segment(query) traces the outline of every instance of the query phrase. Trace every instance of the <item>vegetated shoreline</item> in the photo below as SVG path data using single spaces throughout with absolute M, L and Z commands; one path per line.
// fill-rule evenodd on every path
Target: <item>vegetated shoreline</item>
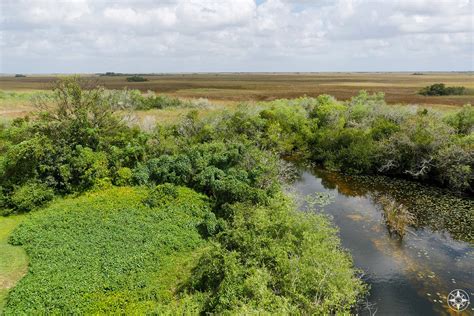
M 473 224 L 472 209 L 474 209 L 474 196 L 467 192 L 457 192 L 441 187 L 435 183 L 422 183 L 406 177 L 392 177 L 385 175 L 360 175 L 328 170 L 319 164 L 309 163 L 298 157 L 284 157 L 299 170 L 315 172 L 322 179 L 330 178 L 335 183 L 340 183 L 343 194 L 346 189 L 362 196 L 369 194 L 378 205 L 379 198 L 387 198 L 408 208 L 411 214 L 416 217 L 416 221 L 409 226 L 416 228 L 425 227 L 434 232 L 448 233 L 452 239 L 474 244 L 474 233 L 471 228 Z
M 57 196 L 84 192 L 109 186 L 150 185 L 169 183 L 190 188 L 206 195 L 211 199 L 219 230 L 212 237 L 218 245 L 201 258 L 201 268 L 194 271 L 195 281 L 190 287 L 196 294 L 193 307 L 209 312 L 240 311 L 300 310 L 321 313 L 351 310 L 364 290 L 348 259 L 340 249 L 333 231 L 325 227 L 324 220 L 313 217 L 304 220 L 279 199 L 279 184 L 284 173 L 277 156 L 299 152 L 306 159 L 323 162 L 326 167 L 354 173 L 368 173 L 388 164 L 401 174 L 407 170 L 418 176 L 437 175 L 440 183 L 449 182 L 450 186 L 459 190 L 470 190 L 469 138 L 472 133 L 472 109 L 467 107 L 442 119 L 426 111 L 416 113 L 406 112 L 398 114 L 385 107 L 382 96 L 362 93 L 345 105 L 328 96 L 275 101 L 270 108 L 259 111 L 244 109 L 207 121 L 198 119 L 195 112 L 190 112 L 183 121 L 172 126 L 159 126 L 149 134 L 125 126 L 113 113 L 125 109 L 135 102 L 126 92 L 111 96 L 102 90 L 83 91 L 75 80 L 60 82 L 56 96 L 59 107 L 47 109 L 35 120 L 19 119 L 1 131 L 2 153 L 0 180 L 2 184 L 2 206 L 13 212 L 23 212 L 38 208 Z M 326 283 L 319 289 L 313 288 L 324 276 L 326 270 L 339 276 L 330 281 L 338 284 L 338 297 Z M 396 152 L 400 148 L 409 148 L 396 155 L 404 165 L 390 164 L 377 154 L 388 149 Z M 136 102 L 150 104 L 151 108 L 162 104 L 162 100 L 139 97 Z M 300 260 L 299 273 L 287 269 L 294 255 Z M 446 148 L 456 149 L 458 160 L 448 160 Z M 173 188 L 160 193 L 160 199 L 173 197 Z M 336 258 L 345 262 L 338 271 L 332 271 Z M 444 159 L 425 162 L 434 152 Z M 325 257 L 319 252 L 330 248 L 334 256 Z M 292 287 L 293 277 L 301 279 L 298 288 Z M 320 242 L 304 244 L 305 238 L 315 238 Z M 314 293 L 325 293 L 315 305 Z M 31 228 L 23 233 L 28 235 L 36 231 L 34 221 Z M 420 133 L 420 126 L 429 126 L 428 134 Z M 397 138 L 402 139 L 395 147 L 387 147 Z M 234 271 L 231 279 L 224 278 L 228 271 Z M 280 235 L 281 230 L 294 236 L 287 240 L 288 235 Z M 330 260 L 322 265 L 313 260 Z M 345 293 L 343 301 L 340 290 Z
M 30 266 L 36 273 L 28 273 L 10 293 L 6 303 L 6 315 L 37 310 L 49 312 L 125 311 L 129 309 L 147 311 L 245 312 L 308 311 L 316 313 L 349 312 L 366 289 L 352 268 L 350 256 L 340 248 L 334 229 L 325 218 L 297 213 L 288 201 L 279 193 L 278 160 L 273 154 L 264 151 L 245 141 L 218 141 L 189 143 L 185 125 L 169 143 L 143 142 L 145 135 L 138 130 L 127 128 L 106 110 L 111 104 L 105 102 L 101 91 L 83 93 L 75 81 L 65 82 L 66 94 L 61 94 L 62 107 L 42 114 L 34 121 L 18 120 L 2 132 L 3 145 L 8 148 L 2 158 L 2 203 L 16 212 L 37 211 L 12 234 L 11 242 L 25 247 L 31 258 Z M 182 289 L 167 296 L 147 285 L 147 279 L 126 278 L 130 269 L 145 272 L 141 267 L 148 265 L 160 284 L 164 276 L 155 270 L 157 266 L 113 256 L 117 239 L 136 247 L 130 223 L 140 221 L 129 217 L 145 207 L 152 207 L 152 214 L 171 214 L 166 205 L 182 200 L 192 204 L 175 213 L 177 217 L 197 204 L 187 197 L 181 198 L 176 185 L 184 185 L 208 196 L 213 212 L 204 214 L 193 228 L 185 222 L 183 226 L 209 240 L 211 244 L 186 273 L 191 277 L 183 284 L 171 284 Z M 153 187 L 161 183 L 170 183 L 150 190 L 146 197 L 130 199 L 130 192 L 107 195 L 108 186 L 146 185 Z M 97 283 L 87 283 L 75 269 L 81 268 L 60 259 L 69 253 L 87 261 L 92 274 L 99 277 Z M 90 192 L 99 197 L 88 201 L 88 196 L 49 202 L 56 195 Z M 111 173 L 109 160 L 112 156 L 122 165 Z M 115 264 L 104 270 L 104 262 L 111 254 Z M 157 158 L 143 159 L 143 143 L 148 146 L 147 153 Z M 126 201 L 131 204 L 129 210 L 124 212 L 113 206 L 126 207 Z M 99 276 L 112 274 L 115 269 L 119 272 L 111 279 Z M 82 248 L 94 251 L 92 255 L 76 250 Z M 86 301 L 74 299 L 73 295 L 86 296 Z M 191 242 L 177 233 L 185 246 Z M 13 184 L 23 179 L 28 181 L 19 187 Z M 62 164 L 51 163 L 51 159 L 62 159 Z M 101 247 L 111 250 L 99 256 Z M 179 219 L 173 216 L 168 221 L 179 223 Z M 333 277 L 327 280 L 322 278 L 327 272 Z M 65 181 L 51 183 L 58 176 Z M 45 209 L 37 209 L 47 203 L 51 206 Z M 166 244 L 175 245 L 175 237 Z M 144 233 L 154 232 L 142 227 Z M 122 296 L 129 292 L 125 303 Z M 105 219 L 109 225 L 100 225 Z M 95 240 L 92 247 L 86 245 Z M 315 303 L 314 295 L 320 297 Z

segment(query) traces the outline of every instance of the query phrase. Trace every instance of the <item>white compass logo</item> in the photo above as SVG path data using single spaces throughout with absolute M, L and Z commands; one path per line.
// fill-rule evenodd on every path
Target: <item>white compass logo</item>
M 466 291 L 459 289 L 457 289 L 450 292 L 447 299 L 447 302 L 450 308 L 456 311 L 462 311 L 466 309 L 470 303 L 469 295 Z

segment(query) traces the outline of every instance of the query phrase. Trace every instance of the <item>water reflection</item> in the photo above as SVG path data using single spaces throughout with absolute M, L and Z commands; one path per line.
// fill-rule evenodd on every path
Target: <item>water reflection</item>
M 453 238 L 460 231 L 464 239 L 469 238 L 472 228 L 472 218 L 458 224 L 470 226 L 455 229 L 455 233 L 450 232 L 453 224 L 435 214 L 424 214 L 420 210 L 415 210 L 419 225 L 410 228 L 403 240 L 390 237 L 385 226 L 381 210 L 376 197 L 380 194 L 388 194 L 412 207 L 411 211 L 417 207 L 417 203 L 411 203 L 410 198 L 403 195 L 404 187 L 398 188 L 391 184 L 391 190 L 385 188 L 377 182 L 357 179 L 319 170 L 310 170 L 302 169 L 300 178 L 292 187 L 300 195 L 309 195 L 315 192 L 325 192 L 334 195 L 334 201 L 323 209 L 339 228 L 343 246 L 351 252 L 356 266 L 365 272 L 367 281 L 371 286 L 369 302 L 375 305 L 372 312 L 376 309 L 378 315 L 447 315 L 451 313 L 446 303 L 446 297 L 451 290 L 461 288 L 472 294 L 474 277 L 474 249 L 471 243 Z M 468 216 L 472 200 L 464 199 L 460 203 L 462 211 L 467 204 Z M 473 314 L 472 304 L 464 313 L 455 315 L 466 315 Z M 442 223 L 432 223 L 437 216 Z M 362 310 L 361 314 L 369 314 L 369 310 Z M 434 194 L 438 199 L 440 194 Z

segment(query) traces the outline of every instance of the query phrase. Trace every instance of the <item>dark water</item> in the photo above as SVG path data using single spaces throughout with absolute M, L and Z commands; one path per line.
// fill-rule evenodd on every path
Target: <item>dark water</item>
M 356 267 L 364 271 L 364 279 L 371 287 L 368 301 L 370 308 L 362 308 L 361 314 L 394 315 L 474 315 L 473 301 L 474 283 L 474 250 L 473 243 L 454 238 L 448 229 L 443 229 L 443 223 L 436 225 L 418 225 L 418 227 L 411 227 L 402 240 L 389 234 L 384 222 L 381 207 L 377 202 L 376 195 L 384 192 L 382 188 L 368 186 L 353 179 L 348 180 L 343 176 L 319 170 L 302 169 L 300 178 L 293 184 L 293 189 L 302 196 L 312 195 L 316 192 L 327 192 L 334 196 L 332 203 L 319 210 L 315 208 L 311 211 L 321 211 L 329 215 L 334 223 L 339 229 L 343 246 L 351 252 Z M 450 310 L 446 302 L 446 297 L 453 289 L 465 289 L 471 296 L 471 305 L 462 313 L 455 313 Z M 471 220 L 460 220 L 460 225 L 467 225 L 471 227 L 460 227 L 461 231 L 469 231 L 473 229 Z M 473 213 L 464 211 L 464 217 Z M 472 201 L 467 200 L 468 205 L 472 206 Z M 433 218 L 433 214 L 428 214 L 427 218 Z

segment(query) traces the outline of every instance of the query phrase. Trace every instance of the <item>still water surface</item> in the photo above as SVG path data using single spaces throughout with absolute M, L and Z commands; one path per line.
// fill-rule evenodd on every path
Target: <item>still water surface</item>
M 410 228 L 403 240 L 390 235 L 384 223 L 381 207 L 375 198 L 383 189 L 360 184 L 355 179 L 316 169 L 300 169 L 300 177 L 293 185 L 292 189 L 302 196 L 312 195 L 316 192 L 326 192 L 333 196 L 332 203 L 319 210 L 329 215 L 333 222 L 339 229 L 343 246 L 351 252 L 356 267 L 364 271 L 364 280 L 371 286 L 367 307 L 362 308 L 361 314 L 396 315 L 474 315 L 473 304 L 463 313 L 452 313 L 446 303 L 446 297 L 452 289 L 464 289 L 471 295 L 472 304 L 474 287 L 474 248 L 472 242 L 455 239 L 448 230 L 443 229 L 443 224 L 433 226 L 442 229 L 435 229 L 428 225 Z M 460 225 L 471 225 L 460 229 L 472 230 L 472 218 L 460 220 Z M 464 210 L 463 218 L 472 215 L 471 211 Z M 471 199 L 466 198 L 468 207 L 474 205 Z M 403 187 L 397 191 L 403 191 Z

